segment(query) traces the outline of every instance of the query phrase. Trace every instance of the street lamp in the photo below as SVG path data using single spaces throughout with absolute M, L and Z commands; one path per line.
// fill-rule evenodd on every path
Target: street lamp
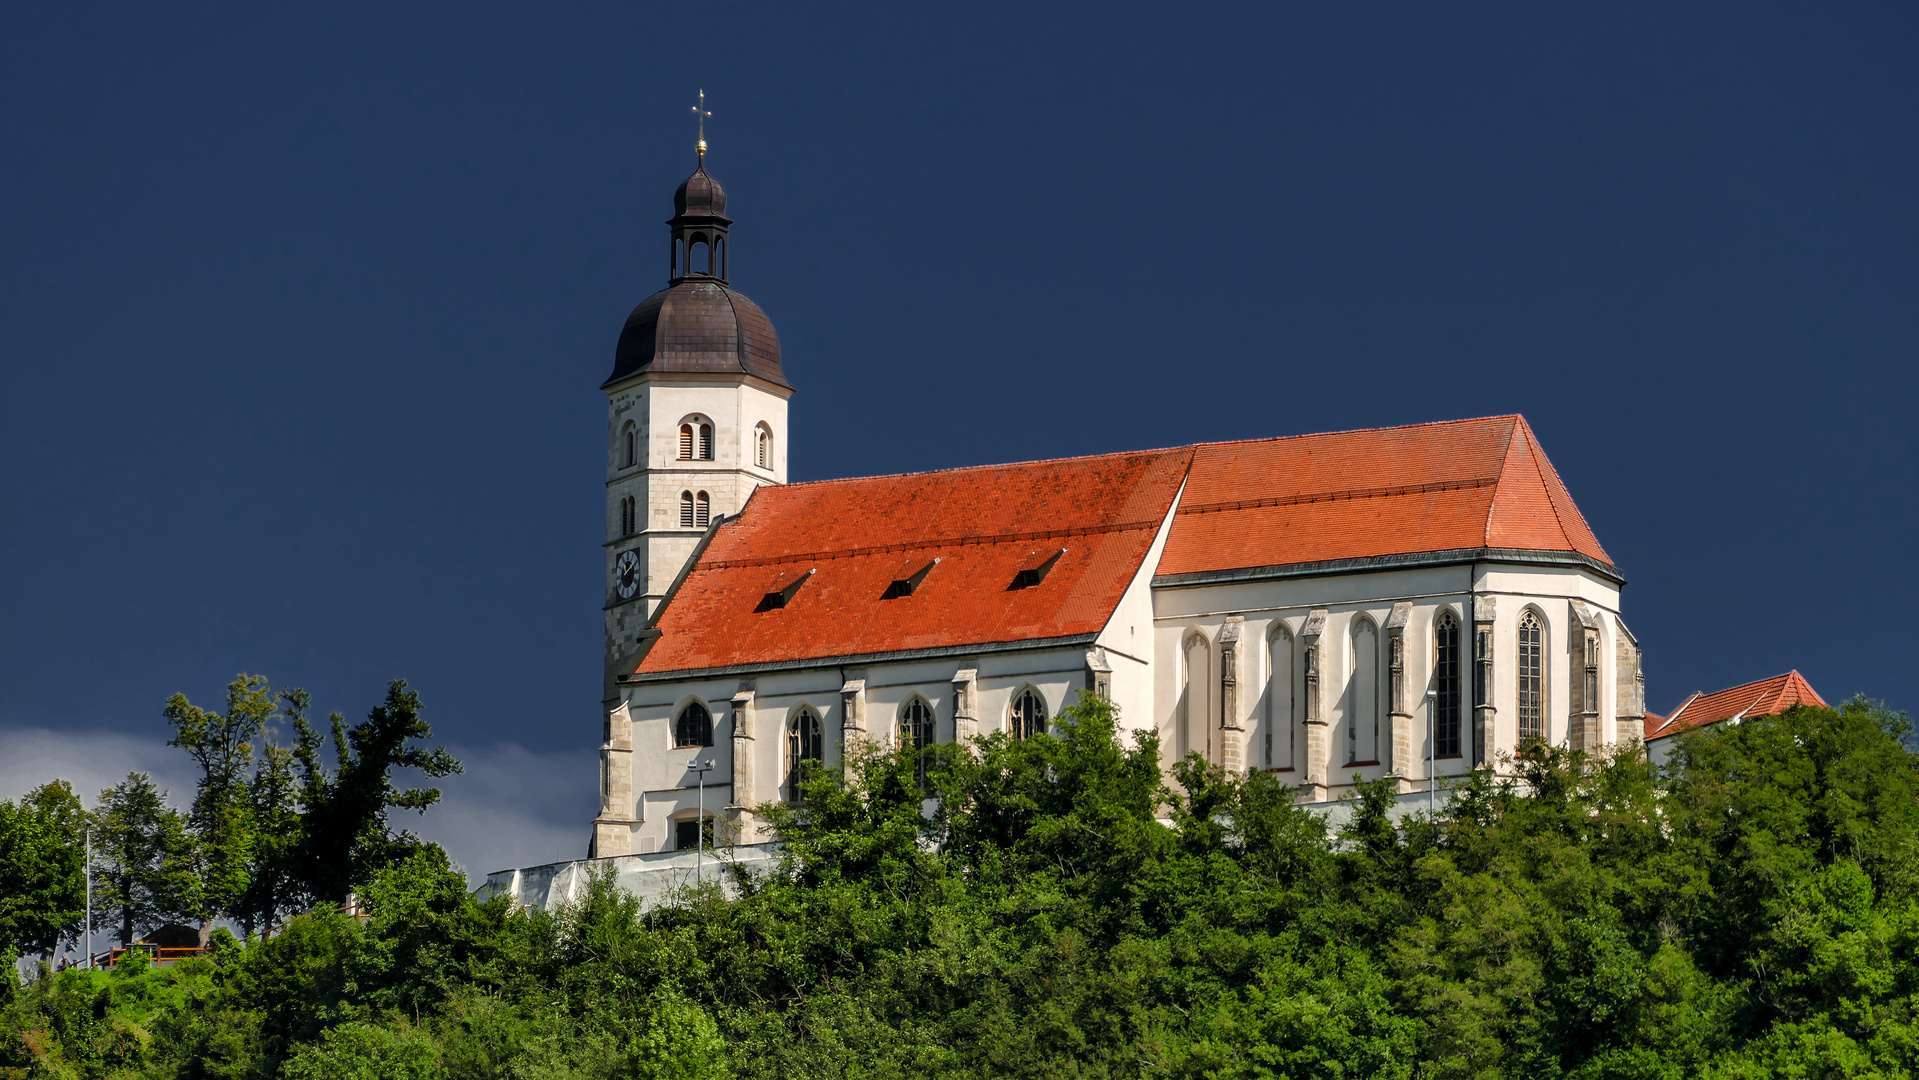
M 711 759 L 701 763 L 697 758 L 689 762 L 688 770 L 697 774 L 699 791 L 697 807 L 696 828 L 696 887 L 703 883 L 703 857 L 707 839 L 704 809 L 704 775 L 715 766 Z

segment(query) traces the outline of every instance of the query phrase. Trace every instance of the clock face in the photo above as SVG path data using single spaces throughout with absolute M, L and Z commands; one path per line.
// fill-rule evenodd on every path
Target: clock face
M 640 562 L 636 550 L 627 550 L 618 556 L 615 567 L 616 591 L 620 599 L 629 600 L 639 593 L 640 587 Z

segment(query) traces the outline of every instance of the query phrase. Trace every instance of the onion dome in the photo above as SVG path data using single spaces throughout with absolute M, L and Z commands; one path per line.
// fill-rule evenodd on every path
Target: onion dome
M 642 301 L 629 316 L 617 344 L 614 370 L 602 387 L 647 373 L 745 374 L 790 389 L 781 369 L 779 341 L 770 320 L 755 303 L 730 286 L 728 277 L 730 220 L 725 217 L 726 193 L 720 183 L 706 172 L 703 163 L 674 194 L 675 215 L 668 223 L 672 237 L 668 287 Z

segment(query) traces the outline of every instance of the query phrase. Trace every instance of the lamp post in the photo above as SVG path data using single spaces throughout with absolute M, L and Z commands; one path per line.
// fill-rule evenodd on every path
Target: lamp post
M 697 758 L 689 762 L 688 769 L 698 775 L 698 796 L 696 824 L 696 887 L 703 883 L 703 857 L 707 839 L 704 809 L 704 775 L 715 766 L 711 759 L 701 763 Z
M 92 861 L 91 826 L 86 828 L 86 901 L 85 924 L 85 948 L 87 960 L 87 967 L 90 972 L 93 968 L 93 954 L 91 948 L 91 905 Z
M 1436 710 L 1437 689 L 1429 689 L 1426 694 L 1428 721 L 1428 750 L 1429 818 L 1436 817 Z

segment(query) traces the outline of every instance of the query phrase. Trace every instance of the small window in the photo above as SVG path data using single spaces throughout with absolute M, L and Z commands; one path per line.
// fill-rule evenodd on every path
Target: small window
M 680 497 L 680 527 L 685 528 L 695 528 L 696 512 L 695 496 L 689 491 L 683 491 Z
M 684 422 L 680 427 L 679 460 L 690 460 L 694 459 L 695 441 L 694 425 Z
M 1047 714 L 1045 704 L 1037 692 L 1027 688 L 1013 702 L 1010 715 L 1010 732 L 1014 738 L 1023 739 L 1043 733 L 1046 729 Z
M 804 775 L 804 767 L 810 762 L 816 765 L 822 763 L 824 746 L 823 727 L 819 716 L 809 708 L 803 708 L 789 724 L 787 739 L 787 773 L 784 785 L 786 802 L 796 805 L 803 801 L 800 785 Z
M 756 438 L 756 463 L 759 468 L 766 469 L 772 468 L 773 455 L 772 434 L 766 425 L 762 424 L 757 427 Z
M 702 423 L 698 428 L 698 460 L 714 461 L 713 430 L 711 425 Z
M 900 714 L 900 741 L 902 746 L 912 748 L 915 752 L 915 773 L 917 782 L 923 792 L 929 790 L 928 771 L 928 757 L 925 752 L 935 741 L 935 720 L 933 710 L 924 698 L 914 696 L 902 708 Z
M 1518 636 L 1517 677 L 1517 735 L 1521 743 L 1543 737 L 1543 627 L 1536 613 L 1528 610 L 1520 621 Z
M 630 468 L 637 463 L 637 431 L 635 425 L 628 423 L 623 432 L 622 466 Z
M 637 529 L 637 503 L 634 497 L 622 498 L 620 507 L 621 515 L 621 536 L 631 536 Z
M 713 819 L 709 816 L 703 819 L 691 818 L 679 820 L 674 823 L 674 841 L 676 850 L 689 851 L 702 846 L 710 851 L 713 847 Z
M 710 515 L 710 500 L 707 492 L 701 491 L 694 496 L 694 528 L 705 528 L 709 525 Z
M 674 730 L 676 747 L 706 747 L 712 745 L 713 727 L 711 714 L 704 705 L 696 701 L 688 704 L 681 710 L 676 720 Z

